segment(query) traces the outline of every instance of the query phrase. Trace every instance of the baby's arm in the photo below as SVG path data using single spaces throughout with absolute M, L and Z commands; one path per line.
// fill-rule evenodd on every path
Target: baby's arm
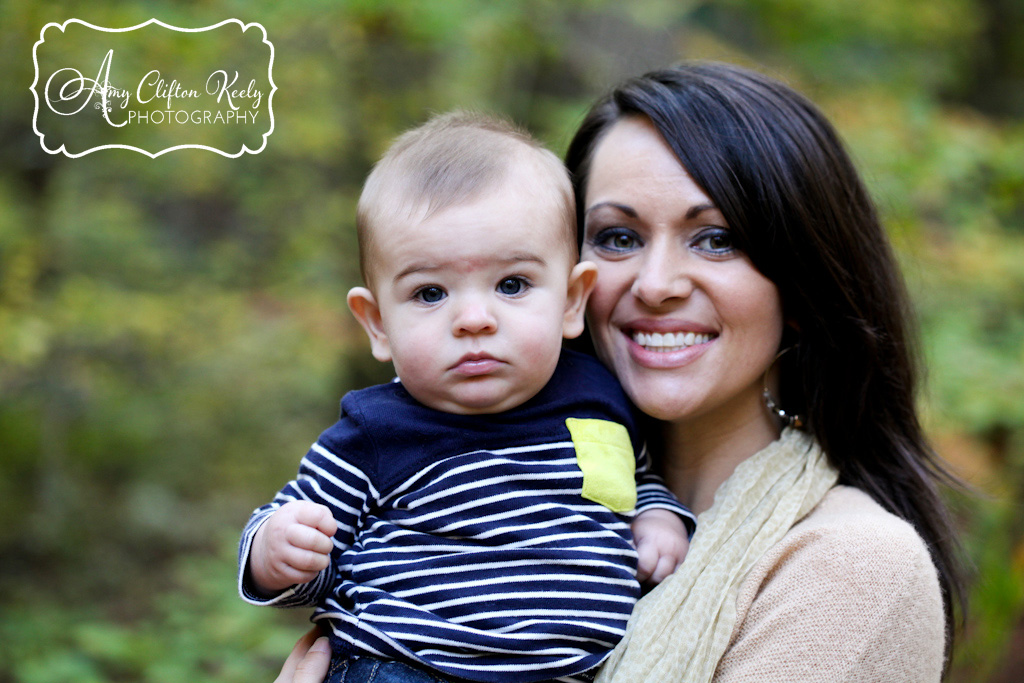
M 337 580 L 335 565 L 340 554 L 353 543 L 370 505 L 373 487 L 357 454 L 371 451 L 361 433 L 346 414 L 338 422 L 322 434 L 302 460 L 296 479 L 286 484 L 271 502 L 255 510 L 242 533 L 239 551 L 239 592 L 243 599 L 252 604 L 286 607 L 316 605 Z M 336 453 L 347 453 L 345 458 Z
M 642 583 L 649 581 L 656 584 L 664 580 L 683 563 L 689 547 L 689 543 L 686 526 L 677 513 L 662 508 L 652 508 L 637 514 L 632 523 L 632 530 L 638 554 L 638 564 L 637 579 Z
M 254 587 L 264 594 L 277 593 L 293 585 L 311 581 L 330 564 L 330 555 L 333 549 L 332 537 L 337 530 L 337 525 L 330 509 L 323 505 L 301 500 L 287 503 L 276 510 L 265 523 L 261 525 L 254 538 L 249 558 L 249 568 Z
M 645 446 L 638 455 L 636 475 L 638 496 L 637 512 L 631 525 L 638 554 L 638 570 L 637 577 L 640 582 L 659 583 L 666 578 L 683 562 L 689 547 L 689 538 L 696 526 L 696 518 L 691 511 L 678 501 L 652 469 L 649 454 Z

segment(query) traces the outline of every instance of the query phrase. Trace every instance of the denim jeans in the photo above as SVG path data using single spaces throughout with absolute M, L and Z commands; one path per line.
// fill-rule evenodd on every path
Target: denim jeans
M 333 660 L 325 683 L 450 683 L 446 680 L 426 670 L 414 667 L 401 662 L 377 659 L 373 657 L 361 656 L 344 659 Z

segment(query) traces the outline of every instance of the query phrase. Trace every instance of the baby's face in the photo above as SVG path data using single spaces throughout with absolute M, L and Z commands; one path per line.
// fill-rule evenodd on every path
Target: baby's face
M 374 341 L 374 355 L 383 361 L 390 357 L 404 386 L 419 402 L 443 411 L 462 414 L 496 413 L 515 407 L 535 395 L 551 377 L 559 355 L 563 335 L 576 336 L 582 327 L 581 311 L 589 286 L 581 296 L 570 294 L 570 280 L 580 281 L 580 268 L 594 268 L 589 264 L 575 268 L 575 254 L 563 241 L 564 220 L 554 200 L 541 200 L 529 180 L 505 183 L 485 191 L 478 198 L 404 225 L 390 226 L 374 235 L 372 277 L 383 335 Z M 592 271 L 581 278 L 592 284 Z

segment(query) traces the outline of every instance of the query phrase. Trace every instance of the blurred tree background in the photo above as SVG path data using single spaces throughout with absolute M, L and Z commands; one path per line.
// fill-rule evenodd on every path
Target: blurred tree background
M 925 409 L 930 431 L 944 456 L 978 489 L 978 495 L 951 495 L 974 566 L 971 616 L 954 668 L 954 681 L 1009 683 L 1024 675 L 1024 31 L 1024 5 L 1018 0 L 727 0 L 558 1 L 196 0 L 146 2 L 7 0 L 0 2 L 0 533 L 0 681 L 271 681 L 307 616 L 248 607 L 235 594 L 235 542 L 247 515 L 289 478 L 312 439 L 333 420 L 343 391 L 388 377 L 372 360 L 344 305 L 345 291 L 357 282 L 353 228 L 354 204 L 362 178 L 393 136 L 434 112 L 463 106 L 506 113 L 562 152 L 589 102 L 621 78 L 687 58 L 723 59 L 759 68 L 789 81 L 824 107 L 845 136 L 883 211 L 919 307 L 930 373 Z M 231 160 L 203 150 L 181 150 L 153 159 L 125 150 L 104 150 L 75 160 L 43 153 L 32 130 L 32 47 L 45 23 L 74 17 L 105 27 L 128 27 L 154 17 L 176 26 L 202 27 L 230 18 L 262 23 L 275 47 L 275 129 L 264 152 Z

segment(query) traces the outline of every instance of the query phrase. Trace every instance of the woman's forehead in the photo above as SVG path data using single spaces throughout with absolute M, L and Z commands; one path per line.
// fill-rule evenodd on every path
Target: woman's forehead
M 690 203 L 709 204 L 713 203 L 704 191 L 699 187 L 654 126 L 646 118 L 630 117 L 614 123 L 596 147 L 591 162 L 586 194 L 586 210 L 605 202 L 627 202 L 629 195 L 648 195 L 667 194 Z

